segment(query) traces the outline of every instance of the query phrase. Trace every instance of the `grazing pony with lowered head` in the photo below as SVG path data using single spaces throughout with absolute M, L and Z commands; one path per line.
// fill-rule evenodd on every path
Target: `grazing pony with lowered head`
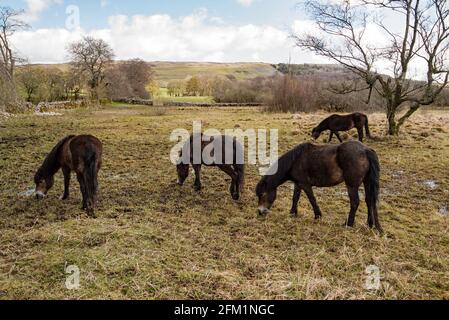
M 36 186 L 35 190 L 37 199 L 41 199 L 45 197 L 54 184 L 54 176 L 61 168 L 64 176 L 64 193 L 61 200 L 65 200 L 69 198 L 69 189 L 71 174 L 72 170 L 76 173 L 80 187 L 83 199 L 83 204 L 82 209 L 87 211 L 90 216 L 94 216 L 94 210 L 97 196 L 98 186 L 98 181 L 97 176 L 102 164 L 102 143 L 95 137 L 88 135 L 75 136 L 71 135 L 66 137 L 59 142 L 57 144 L 48 155 L 41 166 L 37 171 L 34 178 Z
M 356 127 L 358 131 L 359 141 L 363 143 L 364 135 L 364 127 L 368 138 L 371 138 L 371 133 L 370 133 L 368 117 L 364 114 L 360 113 L 354 113 L 352 114 L 343 116 L 339 115 L 333 115 L 327 118 L 320 123 L 317 127 L 313 129 L 312 133 L 312 137 L 317 140 L 323 132 L 328 130 L 330 131 L 329 144 L 332 140 L 335 134 L 340 142 L 343 142 L 339 133 L 339 132 L 348 131 Z
M 185 144 L 180 152 L 180 158 L 177 165 L 178 180 L 178 184 L 182 186 L 188 177 L 189 173 L 190 164 L 192 164 L 196 176 L 194 184 L 195 191 L 199 191 L 202 189 L 201 176 L 201 170 L 203 165 L 212 167 L 216 167 L 227 174 L 232 180 L 230 188 L 230 192 L 233 200 L 238 201 L 243 190 L 245 173 L 244 152 L 242 145 L 238 142 L 236 138 L 228 136 L 207 136 L 199 133 L 193 134 Z
M 278 161 L 276 173 L 269 171 L 271 175 L 264 176 L 257 186 L 256 193 L 259 200 L 259 215 L 267 215 L 276 199 L 278 187 L 291 180 L 295 185 L 291 214 L 296 217 L 298 213 L 298 205 L 302 191 L 305 192 L 313 208 L 316 220 L 321 218 L 322 214 L 313 191 L 313 187 L 323 188 L 332 187 L 345 183 L 347 187 L 351 205 L 349 216 L 346 225 L 350 227 L 354 225 L 356 213 L 360 205 L 359 192 L 360 185 L 364 184 L 368 209 L 368 224 L 371 228 L 375 226 L 378 231 L 382 233 L 382 229 L 378 216 L 378 206 L 380 171 L 380 165 L 376 152 L 357 141 L 352 141 L 337 145 L 318 145 L 310 143 L 301 144 L 281 157 Z

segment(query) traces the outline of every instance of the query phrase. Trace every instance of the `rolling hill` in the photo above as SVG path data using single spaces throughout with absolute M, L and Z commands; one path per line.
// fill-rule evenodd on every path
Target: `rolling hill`
M 266 63 L 222 63 L 200 62 L 148 62 L 154 70 L 156 79 L 157 81 L 166 82 L 173 80 L 182 80 L 190 76 L 199 75 L 207 75 L 212 76 L 223 75 L 221 76 L 231 75 L 240 80 L 250 79 L 260 77 L 272 76 L 279 72 L 276 68 L 276 66 Z M 66 71 L 70 68 L 68 64 L 34 64 L 35 67 L 51 68 L 51 67 L 59 69 L 62 71 Z

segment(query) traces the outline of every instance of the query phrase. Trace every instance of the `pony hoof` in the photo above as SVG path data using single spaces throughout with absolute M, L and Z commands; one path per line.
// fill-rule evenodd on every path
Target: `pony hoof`
M 95 219 L 97 218 L 95 212 L 90 210 L 87 210 L 87 214 L 89 218 Z
M 238 195 L 232 195 L 232 199 L 235 201 L 238 201 L 240 198 L 240 196 Z
M 298 213 L 296 212 L 290 212 L 291 217 L 294 218 L 298 218 Z
M 322 216 L 321 215 L 317 215 L 316 217 L 315 215 L 315 220 L 318 221 L 322 219 Z

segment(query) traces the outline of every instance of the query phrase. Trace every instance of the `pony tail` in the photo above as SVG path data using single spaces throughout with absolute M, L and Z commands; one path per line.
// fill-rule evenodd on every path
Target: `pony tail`
M 366 197 L 366 201 L 367 205 L 370 209 L 371 216 L 369 217 L 374 224 L 377 230 L 381 233 L 383 233 L 383 230 L 381 226 L 379 221 L 378 210 L 378 206 L 380 187 L 380 167 L 379 160 L 377 154 L 373 150 L 369 149 L 366 153 L 369 163 L 370 168 L 366 178 L 365 179 Z
M 240 192 L 243 193 L 245 184 L 245 165 L 243 164 L 237 164 L 235 167 L 238 176 L 237 180 Z
M 370 131 L 369 124 L 369 120 L 368 116 L 366 116 L 365 127 L 366 133 L 368 138 L 371 139 L 372 139 L 372 137 Z
M 84 159 L 85 169 L 83 173 L 83 176 L 85 184 L 86 195 L 88 203 L 88 210 L 93 211 L 93 207 L 95 202 L 95 198 L 98 190 L 97 169 L 97 154 L 91 147 L 87 152 Z

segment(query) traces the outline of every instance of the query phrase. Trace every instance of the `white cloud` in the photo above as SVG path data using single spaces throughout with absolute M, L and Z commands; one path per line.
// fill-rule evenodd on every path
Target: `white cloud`
M 47 9 L 52 5 L 57 4 L 62 4 L 64 0 L 26 0 L 27 5 L 23 18 L 26 22 L 32 22 L 38 20 L 41 13 Z
M 254 2 L 256 0 L 237 0 L 238 3 L 246 7 L 247 7 L 251 6 Z
M 229 62 L 242 61 L 287 62 L 293 49 L 293 43 L 289 36 L 289 32 L 267 25 L 235 25 L 225 24 L 219 19 L 209 16 L 204 8 L 186 17 L 174 18 L 168 15 L 134 16 L 117 15 L 109 17 L 108 28 L 88 31 L 82 30 L 70 31 L 63 29 L 42 29 L 34 31 L 26 31 L 15 34 L 13 41 L 15 46 L 20 53 L 34 63 L 53 63 L 62 62 L 67 60 L 66 48 L 69 43 L 79 39 L 84 35 L 89 35 L 102 38 L 110 44 L 115 51 L 117 59 L 127 59 L 139 57 L 148 61 L 160 60 L 171 61 L 198 61 Z

